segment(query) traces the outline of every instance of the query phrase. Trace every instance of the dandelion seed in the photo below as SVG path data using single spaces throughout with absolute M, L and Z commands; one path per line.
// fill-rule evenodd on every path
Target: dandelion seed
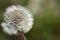
M 2 27 L 5 33 L 6 31 L 6 33 L 11 35 L 14 34 L 16 35 L 19 29 L 19 31 L 24 31 L 22 32 L 26 33 L 31 30 L 33 23 L 33 18 L 31 13 L 27 8 L 17 5 L 11 5 L 13 6 L 9 6 L 6 10 L 6 11 L 3 16 L 4 16 L 3 20 L 4 18 L 4 22 L 1 23 Z

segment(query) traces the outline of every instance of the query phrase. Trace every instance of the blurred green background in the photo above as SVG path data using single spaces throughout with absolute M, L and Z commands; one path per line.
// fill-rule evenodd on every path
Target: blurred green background
M 32 11 L 34 18 L 34 24 L 32 30 L 25 34 L 25 35 L 27 39 L 28 40 L 60 40 L 60 0 L 0 0 L 0 25 L 3 20 L 3 13 L 5 12 L 5 8 L 6 8 L 11 5 L 18 5 L 18 4 L 26 7 Z M 9 35 L 3 32 L 2 27 L 1 29 L 1 24 L 0 26 L 0 40 L 17 40 L 17 36 L 13 35 Z

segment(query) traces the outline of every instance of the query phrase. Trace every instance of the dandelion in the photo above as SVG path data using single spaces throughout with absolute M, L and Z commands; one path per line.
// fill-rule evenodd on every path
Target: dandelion
M 3 17 L 4 22 L 1 23 L 3 29 L 5 33 L 9 34 L 10 35 L 14 35 L 12 34 L 17 35 L 18 31 L 19 32 L 21 36 L 21 33 L 26 33 L 32 29 L 33 21 L 33 17 L 30 11 L 26 8 L 19 5 L 11 5 L 13 6 L 8 6 L 10 7 L 6 8 L 6 12 L 3 14 L 4 18 Z

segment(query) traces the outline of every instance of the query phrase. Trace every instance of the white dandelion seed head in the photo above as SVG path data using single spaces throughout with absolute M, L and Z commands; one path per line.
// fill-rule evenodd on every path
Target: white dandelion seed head
M 6 10 L 6 12 L 4 14 L 4 22 L 1 23 L 2 26 L 4 31 L 5 32 L 9 34 L 17 34 L 18 29 L 19 30 L 25 32 L 23 33 L 27 33 L 32 27 L 33 23 L 33 17 L 30 11 L 26 8 L 19 5 L 12 5 L 14 6 L 9 6 Z

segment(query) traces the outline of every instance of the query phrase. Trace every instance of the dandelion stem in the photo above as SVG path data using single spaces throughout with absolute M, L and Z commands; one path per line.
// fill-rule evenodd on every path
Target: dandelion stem
M 25 35 L 24 37 L 24 32 L 22 32 L 18 30 L 17 36 L 18 34 L 18 40 L 26 40 Z

